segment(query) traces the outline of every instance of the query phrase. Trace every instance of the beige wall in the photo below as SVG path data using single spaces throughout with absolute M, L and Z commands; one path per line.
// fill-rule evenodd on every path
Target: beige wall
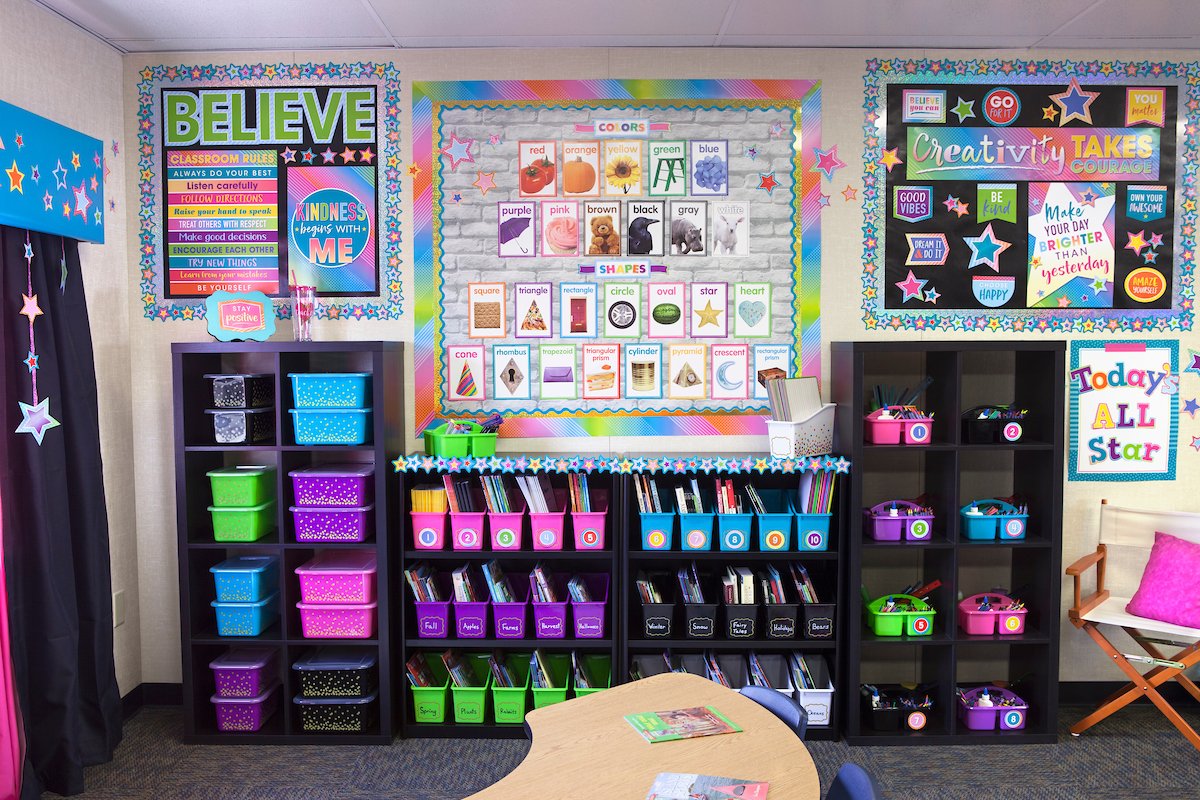
M 129 324 L 124 311 L 130 303 L 125 188 L 125 161 L 110 154 L 113 139 L 125 143 L 121 96 L 122 60 L 118 51 L 27 0 L 0 0 L 0 32 L 4 32 L 0 55 L 0 98 L 6 101 L 102 140 L 113 172 L 105 179 L 105 197 L 117 199 L 116 211 L 106 211 L 105 245 L 84 244 L 80 250 L 92 330 L 99 393 L 100 433 L 109 520 L 113 590 L 125 592 L 126 622 L 114 631 L 117 677 L 123 694 L 142 682 L 140 624 L 138 609 L 138 562 L 133 506 L 133 427 L 130 413 Z
M 774 50 L 594 49 L 565 51 L 400 51 L 138 55 L 125 57 L 126 140 L 134 141 L 137 71 L 146 64 L 385 59 L 396 63 L 407 88 L 411 80 L 730 77 L 819 79 L 823 84 L 822 138 L 825 145 L 839 144 L 839 154 L 850 166 L 836 174 L 836 190 L 848 184 L 861 189 L 862 74 L 865 58 L 889 54 L 856 50 Z M 129 313 L 134 412 L 141 432 L 136 447 L 139 580 L 142 603 L 142 668 L 145 681 L 179 681 L 180 674 L 171 442 L 169 341 L 206 339 L 201 324 L 147 322 L 132 291 Z M 822 325 L 827 377 L 829 341 L 888 337 L 884 332 L 865 332 L 860 321 L 861 208 L 831 191 L 833 203 L 823 216 L 823 284 Z M 1179 478 L 1174 484 L 1066 483 L 1063 559 L 1067 562 L 1094 548 L 1098 502 L 1103 497 L 1136 505 L 1145 502 L 1148 489 L 1178 509 L 1200 510 L 1200 457 L 1184 446 L 1179 455 Z M 1062 674 L 1066 680 L 1109 680 L 1117 677 L 1079 633 L 1068 627 L 1063 631 Z M 673 446 L 670 441 L 605 439 L 586 442 L 571 440 L 510 442 L 512 450 L 579 449 L 595 452 L 663 451 Z M 411 319 L 390 323 L 325 323 L 316 328 L 317 339 L 412 339 Z M 764 449 L 764 442 L 730 440 L 708 443 L 712 450 Z M 405 264 L 411 264 L 411 208 L 406 204 L 403 219 Z M 1195 52 L 1156 53 L 1141 52 L 1124 57 L 1195 60 Z M 1058 55 L 1074 58 L 1120 58 L 1120 53 L 1075 52 Z M 1200 424 L 1183 417 L 1182 442 L 1200 433 Z M 1183 386 L 1189 396 L 1200 393 L 1200 380 L 1188 375 Z M 137 218 L 130 215 L 128 236 L 137 237 Z M 937 55 L 980 58 L 980 51 Z M 405 297 L 412 298 L 411 274 L 406 275 Z M 132 208 L 136 189 L 129 185 L 127 202 Z M 694 440 L 674 443 L 676 448 L 694 447 Z M 1200 337 L 1191 334 L 1192 347 L 1200 347 Z M 132 286 L 136 277 L 131 266 L 127 276 Z M 919 338 L 951 338 L 928 333 Z M 403 142 L 411 143 L 407 126 Z

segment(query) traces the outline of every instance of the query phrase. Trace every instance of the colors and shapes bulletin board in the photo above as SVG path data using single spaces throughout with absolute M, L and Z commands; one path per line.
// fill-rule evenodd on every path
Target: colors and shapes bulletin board
M 148 319 L 201 319 L 205 313 L 204 298 L 216 291 L 251 292 L 286 298 L 291 284 L 315 286 L 318 298 L 316 316 L 388 319 L 401 315 L 400 240 L 400 93 L 398 73 L 390 64 L 358 63 L 149 66 L 140 72 L 138 145 L 141 234 L 140 239 L 142 300 Z M 277 315 L 289 316 L 289 303 L 277 302 Z
M 415 349 L 417 432 L 439 419 L 504 414 L 504 436 L 685 435 L 765 433 L 766 393 L 755 378 L 761 370 L 819 376 L 820 188 L 818 171 L 820 90 L 818 82 L 735 80 L 414 82 Z
M 1075 481 L 1175 480 L 1179 406 L 1178 341 L 1076 341 L 1072 341 L 1069 381 L 1070 430 L 1069 479 Z
M 1171 331 L 1191 329 L 1193 312 L 1200 65 L 1150 62 L 964 61 L 922 59 L 867 61 L 865 110 L 866 218 L 862 306 L 866 328 L 1066 332 Z

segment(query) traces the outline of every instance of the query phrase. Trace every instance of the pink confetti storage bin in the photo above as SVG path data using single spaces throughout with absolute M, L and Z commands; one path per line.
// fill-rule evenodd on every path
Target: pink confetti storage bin
M 531 511 L 529 515 L 531 524 L 531 535 L 534 551 L 557 551 L 563 549 L 565 516 L 568 503 L 568 494 L 566 489 L 554 489 L 557 507 L 564 510 L 558 512 L 536 513 Z
M 307 639 L 370 639 L 375 635 L 377 605 L 374 601 L 368 604 L 317 605 L 302 603 L 295 604 L 300 609 L 303 637 Z
M 361 507 L 369 504 L 371 496 L 371 479 L 374 474 L 374 466 L 363 464 L 322 464 L 307 468 L 294 470 L 288 473 L 291 478 L 296 505 L 304 507 Z
M 268 689 L 277 677 L 278 649 L 265 647 L 233 647 L 208 664 L 213 672 L 217 698 L 252 698 L 258 696 Z
M 603 550 L 605 546 L 606 518 L 609 505 L 608 491 L 601 489 L 596 489 L 591 492 L 590 504 L 594 511 L 588 512 L 571 512 L 574 544 L 576 550 Z
M 255 697 L 241 698 L 230 698 L 213 695 L 211 699 L 216 714 L 217 730 L 224 733 L 244 733 L 258 731 L 277 709 L 279 704 L 279 683 L 275 682 L 271 687 Z
M 447 514 L 443 512 L 410 512 L 411 516 L 412 535 L 414 548 L 418 550 L 444 550 L 446 543 L 446 524 Z
M 300 585 L 301 603 L 308 605 L 337 605 L 364 604 L 374 602 L 376 595 L 376 557 L 374 553 L 354 550 L 344 551 L 333 550 L 320 553 L 303 565 L 295 569 Z
M 290 506 L 294 523 L 296 541 L 302 543 L 311 543 L 364 542 L 374 525 L 374 503 L 361 507 L 312 507 Z

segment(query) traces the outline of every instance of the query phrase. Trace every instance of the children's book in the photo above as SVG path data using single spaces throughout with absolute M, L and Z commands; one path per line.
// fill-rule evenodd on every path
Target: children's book
M 625 716 L 625 718 L 644 739 L 651 743 L 684 739 L 738 732 L 743 730 L 714 708 L 710 706 L 655 712 L 646 712 Z
M 659 773 L 644 800 L 724 800 L 728 798 L 739 798 L 739 800 L 766 800 L 768 792 L 768 782 L 757 781 L 687 773 Z

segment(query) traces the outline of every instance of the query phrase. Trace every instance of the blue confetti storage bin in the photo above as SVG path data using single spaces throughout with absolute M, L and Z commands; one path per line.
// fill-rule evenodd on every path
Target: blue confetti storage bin
M 219 636 L 244 637 L 259 636 L 278 618 L 278 591 L 263 599 L 252 603 L 236 602 L 232 603 L 216 601 L 210 602 L 216 611 L 217 632 Z
M 278 559 L 274 556 L 254 555 L 232 557 L 210 568 L 210 572 L 214 575 L 217 601 L 245 603 L 259 601 L 276 591 L 278 587 Z
M 298 445 L 362 445 L 368 442 L 368 432 L 372 417 L 372 409 L 342 409 L 338 408 L 304 409 L 293 408 L 288 410 L 293 418 L 295 440 Z
M 294 408 L 315 409 L 339 408 L 344 409 L 361 409 L 366 407 L 370 386 L 370 373 L 359 372 L 355 373 L 287 373 L 292 383 L 294 399 Z

